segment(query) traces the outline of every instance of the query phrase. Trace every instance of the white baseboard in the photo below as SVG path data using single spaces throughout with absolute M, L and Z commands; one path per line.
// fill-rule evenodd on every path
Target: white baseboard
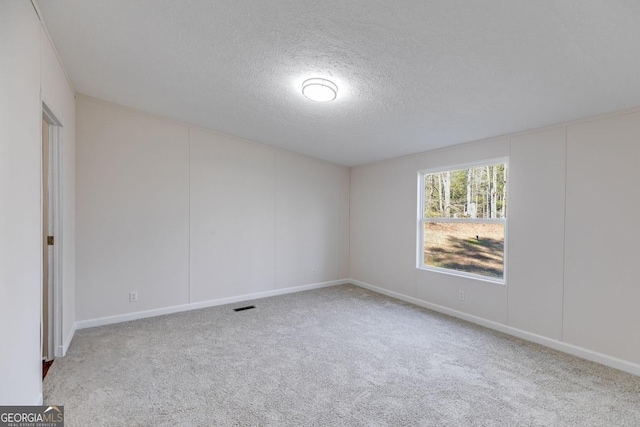
M 123 322 L 162 315 L 228 304 L 244 301 L 257 299 L 322 288 L 350 283 L 348 279 L 341 279 L 332 281 L 279 289 L 262 292 L 231 297 L 207 301 L 155 309 L 87 320 L 77 321 L 74 329 L 81 329 Z
M 64 357 L 66 354 L 73 338 L 77 329 L 77 325 L 78 324 L 74 323 L 71 329 L 71 330 L 63 344 L 63 345 L 59 346 L 55 354 L 56 357 Z
M 350 279 L 348 282 L 363 288 L 394 298 L 473 323 L 510 335 L 588 360 L 636 375 L 640 376 L 640 365 L 560 341 L 535 334 L 503 324 L 485 319 L 472 315 L 395 292 L 384 289 L 358 280 Z

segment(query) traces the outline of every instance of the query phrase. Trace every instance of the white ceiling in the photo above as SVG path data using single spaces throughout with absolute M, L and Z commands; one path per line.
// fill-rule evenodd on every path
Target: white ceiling
M 48 0 L 38 2 L 45 21 L 77 92 L 345 165 L 355 165 L 640 105 L 640 0 L 278 0 Z M 301 83 L 305 78 L 328 77 L 340 86 L 337 100 L 328 104 L 316 103 L 301 96 Z

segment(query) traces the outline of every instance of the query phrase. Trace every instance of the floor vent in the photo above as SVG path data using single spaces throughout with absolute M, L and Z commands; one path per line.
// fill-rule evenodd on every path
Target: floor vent
M 236 312 L 252 309 L 257 308 L 253 305 L 249 306 L 243 307 L 232 309 Z

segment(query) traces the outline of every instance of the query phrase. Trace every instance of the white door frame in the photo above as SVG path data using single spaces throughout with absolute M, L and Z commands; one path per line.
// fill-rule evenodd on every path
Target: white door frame
M 63 270 L 62 256 L 63 252 L 63 237 L 62 222 L 63 206 L 62 202 L 63 192 L 63 182 L 62 177 L 63 155 L 62 124 L 43 100 L 42 105 L 42 119 L 48 123 L 49 135 L 49 181 L 49 230 L 42 230 L 43 234 L 51 232 L 54 237 L 54 245 L 48 248 L 50 279 L 48 290 L 48 310 L 49 316 L 48 329 L 48 355 L 49 359 L 63 356 L 62 322 L 63 292 L 62 286 Z M 44 189 L 42 189 L 41 200 L 41 210 L 43 202 Z M 41 307 L 44 299 L 41 294 Z M 41 318 L 41 328 L 44 323 Z

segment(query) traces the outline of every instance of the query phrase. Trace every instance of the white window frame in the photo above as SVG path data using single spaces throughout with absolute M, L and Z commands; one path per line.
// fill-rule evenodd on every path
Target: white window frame
M 500 157 L 481 161 L 452 165 L 444 167 L 424 169 L 418 172 L 418 195 L 417 199 L 418 203 L 417 210 L 418 214 L 417 229 L 417 269 L 472 279 L 485 282 L 506 286 L 508 259 L 508 226 L 509 210 L 507 206 L 507 214 L 506 218 L 487 219 L 483 218 L 425 218 L 424 213 L 425 191 L 424 179 L 425 175 L 449 171 L 454 171 L 500 164 L 505 164 L 509 166 L 509 157 Z M 503 275 L 502 279 L 483 275 L 445 268 L 426 265 L 424 263 L 424 229 L 425 223 L 448 223 L 500 223 L 504 225 L 504 243 L 503 266 Z M 510 178 L 507 177 L 506 187 L 507 201 L 510 201 L 509 192 L 509 184 Z

